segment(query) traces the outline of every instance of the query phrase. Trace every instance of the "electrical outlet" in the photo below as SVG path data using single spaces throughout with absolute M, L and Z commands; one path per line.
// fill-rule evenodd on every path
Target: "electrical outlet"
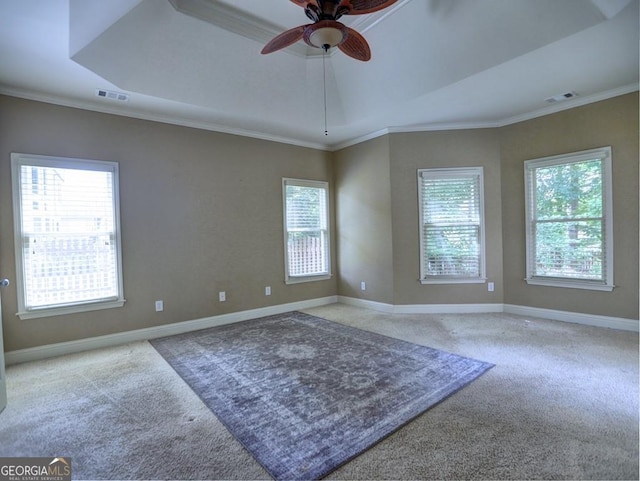
M 226 292 L 224 291 L 220 291 L 219 294 L 219 301 L 221 302 L 225 302 L 226 300 Z
M 365 291 L 366 289 L 366 283 L 365 281 L 361 281 L 360 287 L 362 291 Z
M 162 300 L 159 300 L 155 301 L 155 310 L 156 312 L 160 312 L 163 311 L 163 302 Z
M 488 282 L 487 287 L 488 287 L 488 291 L 490 292 L 494 292 L 494 282 Z
M 265 289 L 265 296 L 270 296 L 271 294 L 271 288 L 270 286 L 266 286 Z

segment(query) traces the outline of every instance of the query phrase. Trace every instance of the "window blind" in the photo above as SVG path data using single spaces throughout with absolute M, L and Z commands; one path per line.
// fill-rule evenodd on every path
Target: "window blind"
M 483 278 L 482 205 L 482 186 L 481 171 L 476 169 L 432 169 L 420 171 L 421 237 L 421 279 L 452 278 Z
M 604 284 L 610 284 L 612 274 L 611 257 L 611 216 L 607 198 L 611 198 L 607 188 L 608 151 L 604 149 L 584 153 L 527 161 L 525 172 L 527 203 L 527 279 L 552 279 Z
M 286 180 L 284 185 L 285 191 L 285 227 L 287 243 L 286 253 L 287 257 L 287 278 L 298 278 L 311 276 L 328 275 L 329 271 L 328 204 L 326 183 L 315 183 L 302 181 Z
M 30 162 L 28 158 L 21 161 L 17 170 L 19 198 L 19 234 L 22 286 L 22 310 L 29 311 L 122 299 L 119 260 L 119 244 L 117 236 L 116 171 L 112 163 L 79 163 L 72 166 L 70 162 L 42 161 Z

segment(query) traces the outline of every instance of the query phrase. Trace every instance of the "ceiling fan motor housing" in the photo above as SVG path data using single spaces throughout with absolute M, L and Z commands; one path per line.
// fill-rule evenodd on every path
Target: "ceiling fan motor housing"
M 305 12 L 308 17 L 315 22 L 322 20 L 337 20 L 344 15 L 350 13 L 350 8 L 345 5 L 340 5 L 340 0 L 334 0 L 326 1 L 318 0 L 317 5 L 313 3 L 308 3 L 305 9 Z

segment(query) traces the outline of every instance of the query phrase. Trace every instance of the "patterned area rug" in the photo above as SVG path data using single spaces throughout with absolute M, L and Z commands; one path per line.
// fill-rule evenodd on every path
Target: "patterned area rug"
M 292 312 L 154 340 L 150 342 L 215 414 L 276 480 L 318 479 L 326 475 L 475 379 L 494 365 L 353 328 L 299 312 Z

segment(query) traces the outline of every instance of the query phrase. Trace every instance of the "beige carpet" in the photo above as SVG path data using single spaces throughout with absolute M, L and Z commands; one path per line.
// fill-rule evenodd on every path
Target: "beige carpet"
M 491 371 L 330 475 L 330 479 L 638 479 L 638 378 L 638 334 L 501 314 L 437 315 L 389 315 L 338 304 L 312 309 L 305 312 L 357 327 L 497 364 Z M 7 371 L 9 406 L 0 416 L 0 456 L 71 456 L 76 479 L 267 479 L 268 475 L 239 444 L 149 344 L 145 342 L 9 367 Z

